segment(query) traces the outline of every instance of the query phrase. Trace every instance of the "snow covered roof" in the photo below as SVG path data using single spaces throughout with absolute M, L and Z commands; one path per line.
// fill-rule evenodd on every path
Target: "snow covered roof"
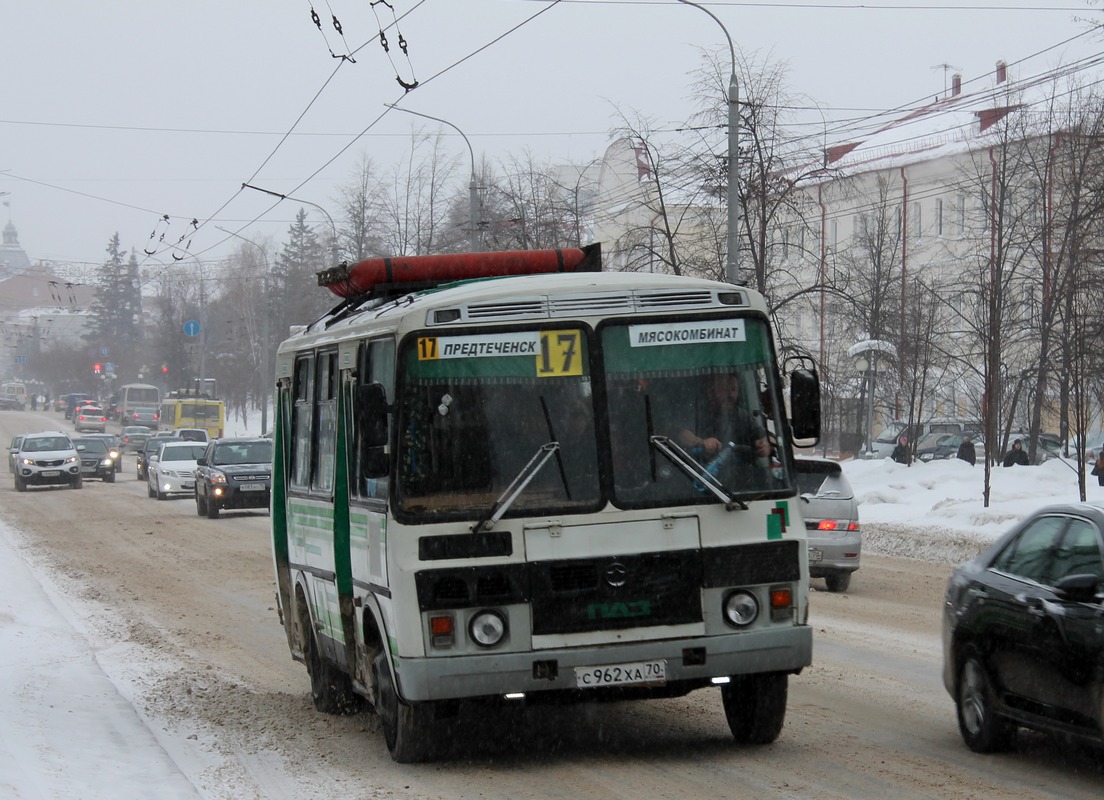
M 851 134 L 826 149 L 826 165 L 836 178 L 840 172 L 852 173 L 891 168 L 968 152 L 984 145 L 986 134 L 996 123 L 1010 114 L 1026 110 L 1037 110 L 1044 121 L 1051 121 L 1046 107 L 1066 91 L 1065 84 L 1076 74 L 1100 74 L 1104 55 L 1094 57 L 1018 81 L 1009 79 L 1003 62 L 998 63 L 991 85 L 972 92 L 963 92 L 957 75 L 955 87 L 949 95 L 920 107 L 902 110 L 899 116 L 887 120 L 883 114 L 868 130 Z M 828 178 L 823 170 L 814 180 Z

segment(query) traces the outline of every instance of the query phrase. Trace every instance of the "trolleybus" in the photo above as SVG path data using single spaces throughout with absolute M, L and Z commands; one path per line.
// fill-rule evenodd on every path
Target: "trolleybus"
M 792 441 L 819 437 L 819 383 L 809 361 L 778 366 L 764 299 L 746 287 L 686 277 L 600 272 L 598 246 L 583 249 L 368 260 L 318 276 L 343 299 L 335 309 L 282 342 L 277 355 L 272 540 L 279 610 L 292 656 L 307 666 L 314 705 L 331 713 L 371 704 L 393 759 L 403 762 L 434 758 L 462 701 L 599 701 L 678 696 L 716 686 L 732 735 L 739 742 L 773 742 L 783 727 L 789 677 L 811 663 L 807 547 L 797 496 Z M 711 463 L 685 434 L 706 418 L 708 385 L 719 376 L 739 385 L 742 410 L 766 432 L 769 456 L 743 442 L 728 442 L 724 468 Z

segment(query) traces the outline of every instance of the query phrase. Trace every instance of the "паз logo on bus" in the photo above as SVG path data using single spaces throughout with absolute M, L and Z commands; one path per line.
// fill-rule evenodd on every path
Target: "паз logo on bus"
M 650 600 L 636 600 L 636 601 L 609 603 L 598 603 L 590 604 L 587 608 L 587 617 L 591 620 L 605 619 L 604 620 L 651 616 Z

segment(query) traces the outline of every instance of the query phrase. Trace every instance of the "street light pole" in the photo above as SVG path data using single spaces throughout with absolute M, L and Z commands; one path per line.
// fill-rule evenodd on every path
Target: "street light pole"
M 703 6 L 689 0 L 678 0 L 683 3 L 695 7 L 709 15 L 721 28 L 728 42 L 730 52 L 731 68 L 728 92 L 728 134 L 727 143 L 728 151 L 727 162 L 728 178 L 727 201 L 728 205 L 727 234 L 727 254 L 725 278 L 729 283 L 739 283 L 741 279 L 740 266 L 740 242 L 741 208 L 739 201 L 738 165 L 739 143 L 739 101 L 735 51 L 732 39 L 726 27 L 715 14 Z
M 471 170 L 469 184 L 469 223 L 470 245 L 472 253 L 480 251 L 478 236 L 478 188 L 476 176 L 476 164 L 474 156 L 474 151 L 467 137 L 459 127 L 449 121 L 426 114 L 399 107 L 393 104 L 386 104 L 389 108 L 433 120 L 448 125 L 457 131 L 464 140 L 469 150 L 471 162 Z
M 291 200 L 295 202 L 304 203 L 320 210 L 326 217 L 331 227 L 332 236 L 331 243 L 331 254 L 332 266 L 338 265 L 338 243 L 336 227 L 331 216 L 322 206 L 315 203 L 246 183 L 241 183 L 242 188 L 246 188 L 261 192 L 284 200 Z
M 215 226 L 220 230 L 245 242 L 255 247 L 260 251 L 264 265 L 264 277 L 262 283 L 263 306 L 261 313 L 261 354 L 260 377 L 261 395 L 260 399 L 261 411 L 261 434 L 268 433 L 268 392 L 270 375 L 269 358 L 269 276 L 270 272 L 269 263 L 265 249 L 254 241 L 222 227 Z

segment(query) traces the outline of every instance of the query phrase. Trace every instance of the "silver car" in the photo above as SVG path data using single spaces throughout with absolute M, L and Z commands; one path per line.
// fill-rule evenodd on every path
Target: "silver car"
M 795 460 L 801 500 L 801 511 L 807 530 L 810 577 L 824 578 L 830 592 L 843 592 L 849 588 L 852 573 L 860 568 L 861 533 L 858 515 L 858 505 L 851 487 L 838 463 L 829 459 L 809 456 L 797 456 Z

